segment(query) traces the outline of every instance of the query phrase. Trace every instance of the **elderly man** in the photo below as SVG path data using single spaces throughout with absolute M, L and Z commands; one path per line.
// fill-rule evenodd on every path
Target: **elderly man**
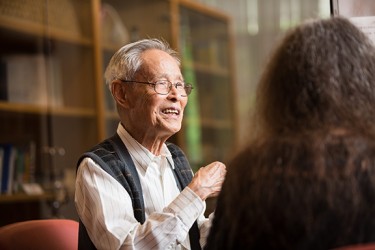
M 226 172 L 224 163 L 214 162 L 202 168 L 193 176 L 191 168 L 184 154 L 179 147 L 165 141 L 180 130 L 184 111 L 192 86 L 184 82 L 180 69 L 180 62 L 176 53 L 165 43 L 156 39 L 145 39 L 124 46 L 114 54 L 105 72 L 106 81 L 115 100 L 120 119 L 116 134 L 83 154 L 78 163 L 75 200 L 76 206 L 80 219 L 79 249 L 199 249 L 204 245 L 211 221 L 204 217 L 205 198 L 219 195 Z

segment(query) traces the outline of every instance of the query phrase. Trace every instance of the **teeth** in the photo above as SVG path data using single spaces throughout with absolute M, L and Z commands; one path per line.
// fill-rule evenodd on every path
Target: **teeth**
M 167 109 L 162 111 L 164 112 L 162 113 L 168 114 L 172 114 L 170 113 L 174 114 L 178 114 L 178 111 L 174 109 Z

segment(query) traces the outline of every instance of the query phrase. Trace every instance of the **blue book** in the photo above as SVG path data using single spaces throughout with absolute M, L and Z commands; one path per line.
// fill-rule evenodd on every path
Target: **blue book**
M 4 152 L 3 155 L 2 173 L 1 188 L 1 193 L 3 194 L 8 193 L 9 185 L 9 178 L 11 174 L 12 168 L 13 170 L 14 158 L 14 153 L 13 151 L 14 149 L 12 144 L 1 144 L 0 146 L 2 147 Z

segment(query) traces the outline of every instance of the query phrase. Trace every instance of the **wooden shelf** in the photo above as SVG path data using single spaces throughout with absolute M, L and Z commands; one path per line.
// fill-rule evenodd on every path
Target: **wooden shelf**
M 24 164 L 20 171 L 31 171 L 36 181 L 48 182 L 75 171 L 78 156 L 97 143 L 105 128 L 99 125 L 100 121 L 106 119 L 100 111 L 104 105 L 97 89 L 102 86 L 102 59 L 98 54 L 100 43 L 97 33 L 100 19 L 100 0 L 22 1 L 5 0 L 0 2 L 0 31 L 3 36 L 0 42 L 0 86 L 1 90 L 0 113 L 0 139 L 15 149 L 16 155 Z M 0 221 L 9 223 L 15 220 L 45 217 L 41 202 L 54 200 L 53 194 L 31 195 L 18 193 L 10 195 L 0 195 L 0 209 L 5 211 Z M 45 149 L 65 149 L 63 154 L 47 154 Z M 54 173 L 51 169 L 57 169 L 63 173 Z M 69 197 L 69 202 L 74 203 L 73 197 Z
M 50 107 L 37 105 L 27 104 L 8 103 L 8 102 L 1 101 L 0 104 L 0 110 L 3 111 L 21 113 L 36 114 L 45 115 L 49 114 L 54 115 L 66 116 L 89 117 L 95 117 L 95 109 L 79 108 L 56 107 Z
M 44 37 L 48 35 L 48 37 L 54 39 L 66 42 L 71 43 L 88 46 L 92 46 L 93 44 L 92 39 L 84 37 L 79 34 L 76 34 L 68 31 L 55 28 L 40 24 L 14 18 L 10 18 L 5 16 L 0 16 L 0 27 L 2 27 L 14 31 L 16 31 L 34 36 Z
M 34 201 L 51 200 L 54 198 L 53 194 L 48 193 L 44 193 L 46 194 L 36 195 L 20 194 L 4 195 L 0 195 L 0 204 L 9 203 L 27 202 Z

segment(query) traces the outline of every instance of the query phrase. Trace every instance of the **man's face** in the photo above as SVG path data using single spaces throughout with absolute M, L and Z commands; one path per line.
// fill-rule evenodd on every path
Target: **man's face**
M 130 91 L 128 96 L 130 103 L 129 117 L 131 130 L 142 138 L 156 137 L 169 137 L 180 130 L 183 116 L 183 112 L 187 102 L 188 97 L 182 97 L 173 86 L 171 90 L 167 95 L 161 95 L 155 92 L 153 86 L 137 83 L 129 83 L 135 84 L 134 88 L 129 88 Z M 143 52 L 142 57 L 144 62 L 140 71 L 136 74 L 135 81 L 141 81 L 154 82 L 162 80 L 167 80 L 172 83 L 184 81 L 180 69 L 175 59 L 163 51 L 154 49 Z

